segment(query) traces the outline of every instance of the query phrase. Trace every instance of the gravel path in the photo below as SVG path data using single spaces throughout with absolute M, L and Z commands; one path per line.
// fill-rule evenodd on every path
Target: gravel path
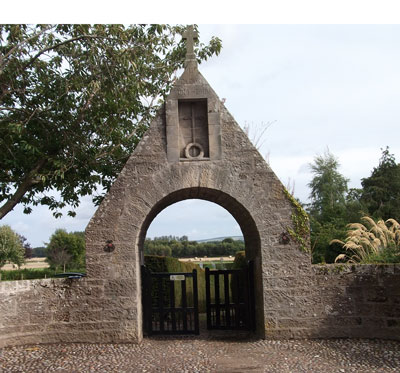
M 377 340 L 352 340 L 348 339 L 326 340 L 297 340 L 275 341 L 225 339 L 202 339 L 198 337 L 180 337 L 176 338 L 147 338 L 141 345 L 127 344 L 89 344 L 85 343 L 26 346 L 13 347 L 0 349 L 0 372 L 64 372 L 72 373 L 99 372 L 103 373 L 112 372 L 191 372 L 275 372 L 279 373 L 312 372 L 334 373 L 349 372 L 400 372 L 400 342 Z

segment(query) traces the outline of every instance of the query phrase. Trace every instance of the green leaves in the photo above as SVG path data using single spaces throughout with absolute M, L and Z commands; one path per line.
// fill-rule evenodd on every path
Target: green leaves
M 56 268 L 61 265 L 68 267 L 83 267 L 85 264 L 85 246 L 84 235 L 80 232 L 67 233 L 64 229 L 57 229 L 54 234 L 50 237 L 50 241 L 47 245 L 47 256 L 49 264 L 52 268 Z
M 0 227 L 0 268 L 4 266 L 6 262 L 10 262 L 19 266 L 23 264 L 24 260 L 24 256 L 25 250 L 18 235 L 12 230 L 10 226 L 5 225 Z
M 377 219 L 391 219 L 400 220 L 400 165 L 396 163 L 394 155 L 390 154 L 388 146 L 383 152 L 378 167 L 374 168 L 370 177 L 362 179 L 362 189 L 350 189 L 347 194 L 347 180 L 337 172 L 338 163 L 334 156 L 328 152 L 322 157 L 316 157 L 314 162 L 311 166 L 314 176 L 309 185 L 311 189 L 311 204 L 307 207 L 311 217 L 311 238 L 313 250 L 313 262 L 324 260 L 331 262 L 338 256 L 345 256 L 345 250 L 337 242 L 345 239 L 347 230 L 346 225 L 350 223 L 357 223 L 361 221 L 363 216 L 368 214 Z
M 311 203 L 310 210 L 312 215 L 320 215 L 321 219 L 328 218 L 336 210 L 342 208 L 345 203 L 345 194 L 347 191 L 347 179 L 337 171 L 339 164 L 336 158 L 327 150 L 324 155 L 315 157 L 314 163 L 310 164 L 311 171 L 314 175 L 313 179 L 308 185 L 311 189 L 310 197 L 311 199 Z
M 185 49 L 178 35 L 184 26 L 156 25 L 135 25 L 126 27 L 122 25 L 0 25 L 0 146 L 4 151 L 0 152 L 0 202 L 4 203 L 0 210 L 0 218 L 13 208 L 12 204 L 19 203 L 26 205 L 45 204 L 54 210 L 54 216 L 60 216 L 59 208 L 66 205 L 78 206 L 81 195 L 91 194 L 100 186 L 102 193 L 108 190 L 143 134 L 160 104 L 159 99 L 169 93 L 174 72 L 183 65 Z M 208 46 L 198 44 L 198 56 L 201 61 L 219 52 L 222 43 L 214 38 Z M 51 190 L 57 190 L 62 197 L 59 201 L 45 198 Z
M 382 156 L 377 167 L 374 168 L 370 177 L 364 178 L 361 183 L 363 188 L 360 199 L 367 206 L 369 214 L 377 218 L 387 219 L 392 218 L 400 221 L 400 164 L 396 163 L 394 155 L 389 153 L 389 149 L 387 146 L 385 150 L 382 149 Z
M 341 248 L 329 243 L 335 238 L 344 238 L 345 234 L 347 219 L 346 192 L 348 191 L 347 184 L 348 180 L 338 172 L 339 163 L 337 159 L 327 150 L 323 156 L 318 156 L 314 158 L 314 162 L 310 165 L 312 173 L 314 174 L 313 178 L 308 185 L 311 189 L 310 197 L 311 203 L 307 206 L 307 210 L 310 216 L 311 240 L 312 255 L 314 263 L 324 261 L 333 262 L 338 253 L 342 252 Z

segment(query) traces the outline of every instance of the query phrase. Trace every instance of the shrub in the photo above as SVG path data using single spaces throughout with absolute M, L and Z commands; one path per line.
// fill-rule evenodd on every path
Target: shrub
M 400 262 L 400 225 L 395 219 L 389 219 L 385 221 L 381 220 L 376 222 L 371 218 L 366 216 L 361 219 L 366 224 L 354 223 L 348 225 L 349 229 L 345 241 L 334 240 L 330 243 L 339 243 L 350 254 L 341 254 L 337 256 L 335 262 L 342 260 L 350 262 L 369 263 L 395 263 Z
M 54 277 L 55 271 L 49 268 L 42 268 L 40 269 L 30 269 L 8 270 L 4 270 L 0 271 L 2 281 L 22 280 L 31 279 L 35 279 L 46 278 Z
M 247 266 L 247 260 L 245 255 L 245 251 L 240 251 L 236 253 L 235 256 L 233 264 L 232 269 L 241 269 Z
M 2 281 L 24 280 L 39 279 L 55 277 L 58 272 L 53 269 L 49 268 L 40 268 L 36 269 L 30 269 L 8 270 L 0 270 L 0 277 Z M 73 268 L 70 272 L 85 272 L 85 268 Z
M 199 312 L 201 313 L 206 312 L 205 282 L 205 270 L 199 267 L 197 264 L 185 262 L 180 262 L 177 258 L 148 255 L 145 255 L 145 267 L 155 273 L 158 272 L 167 272 L 171 273 L 178 272 L 192 272 L 195 268 L 197 271 L 198 297 Z M 165 295 L 164 300 L 164 305 L 169 305 L 170 300 L 169 295 L 169 281 L 164 281 L 163 286 L 163 291 Z M 188 281 L 186 282 L 188 306 L 193 298 L 193 292 L 192 281 Z M 175 300 L 177 301 L 181 299 L 181 286 L 175 286 Z M 152 296 L 156 297 L 157 286 L 155 284 L 152 288 Z

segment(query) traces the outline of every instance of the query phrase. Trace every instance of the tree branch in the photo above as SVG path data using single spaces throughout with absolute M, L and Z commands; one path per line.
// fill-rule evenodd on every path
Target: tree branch
M 43 54 L 51 50 L 57 49 L 57 48 L 61 46 L 78 40 L 87 39 L 108 39 L 108 38 L 95 35 L 84 35 L 77 37 L 66 40 L 62 42 L 60 42 L 54 45 L 41 50 L 26 63 L 22 68 L 24 70 L 31 65 L 38 58 Z
M 47 159 L 40 159 L 37 164 L 29 173 L 26 177 L 21 183 L 13 195 L 7 201 L 4 205 L 0 207 L 0 220 L 18 204 L 21 200 L 27 191 L 29 191 L 32 187 L 41 181 L 36 178 L 38 172 L 40 171 L 47 162 Z
M 0 73 L 1 75 L 4 65 L 5 67 L 5 62 L 8 57 L 13 54 L 15 50 L 16 50 L 23 45 L 27 43 L 37 37 L 38 37 L 44 33 L 49 30 L 55 26 L 47 26 L 49 27 L 45 28 L 38 33 L 34 34 L 30 37 L 24 40 L 17 44 L 3 57 L 0 56 Z

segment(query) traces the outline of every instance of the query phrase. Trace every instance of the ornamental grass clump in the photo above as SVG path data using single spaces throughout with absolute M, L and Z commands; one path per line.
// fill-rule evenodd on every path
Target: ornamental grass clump
M 365 224 L 353 223 L 348 225 L 347 237 L 344 242 L 336 239 L 331 241 L 331 243 L 339 243 L 349 254 L 341 254 L 336 257 L 335 262 L 341 261 L 345 261 L 353 263 L 395 263 L 400 262 L 400 224 L 394 219 L 389 219 L 385 221 L 381 220 L 375 221 L 371 218 L 366 216 L 361 219 Z

